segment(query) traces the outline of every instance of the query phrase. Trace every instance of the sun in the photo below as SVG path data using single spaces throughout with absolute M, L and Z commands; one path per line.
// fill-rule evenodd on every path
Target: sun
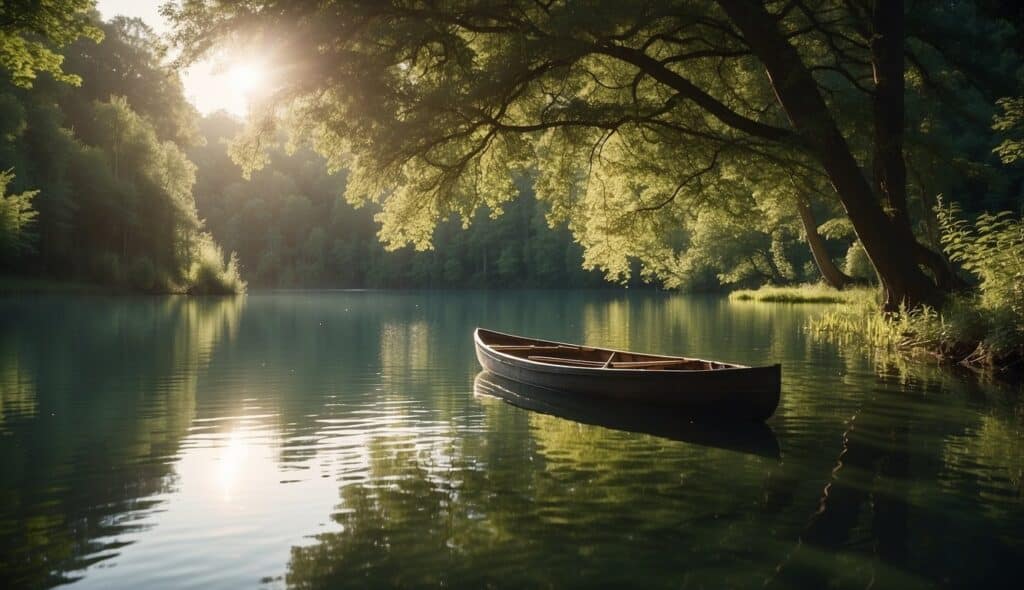
M 228 77 L 235 91 L 245 95 L 250 94 L 263 85 L 265 78 L 263 68 L 256 64 L 247 63 L 233 65 L 228 72 Z

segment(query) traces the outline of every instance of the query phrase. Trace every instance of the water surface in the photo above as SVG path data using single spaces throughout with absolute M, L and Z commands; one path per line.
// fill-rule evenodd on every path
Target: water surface
M 39 588 L 71 583 L 76 588 L 564 587 L 574 585 L 689 588 L 832 587 L 840 588 L 1015 587 L 1024 550 L 1024 404 L 1020 390 L 927 366 L 874 364 L 855 348 L 841 348 L 808 335 L 805 322 L 825 306 L 750 303 L 656 293 L 524 291 L 420 293 L 358 292 L 259 294 L 237 299 L 50 297 L 0 298 L 0 586 Z M 520 408 L 473 392 L 477 368 L 470 335 L 476 325 L 552 339 L 757 364 L 784 364 L 782 405 L 755 446 L 649 428 L 633 432 Z

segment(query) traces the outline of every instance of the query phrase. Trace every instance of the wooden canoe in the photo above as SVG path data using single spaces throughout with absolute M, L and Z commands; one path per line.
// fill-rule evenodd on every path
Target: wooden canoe
M 763 421 L 773 414 L 779 402 L 781 383 L 781 365 L 750 367 L 736 364 L 673 356 L 646 354 L 528 338 L 477 328 L 474 335 L 477 358 L 484 369 L 505 379 L 569 395 L 617 400 L 633 404 L 668 407 L 686 415 Z
M 477 375 L 474 381 L 474 395 L 478 398 L 495 398 L 524 409 L 576 422 L 616 430 L 645 434 L 701 446 L 723 449 L 777 459 L 780 459 L 780 448 L 771 428 L 766 423 L 745 421 L 715 422 L 684 420 L 658 406 L 630 406 L 628 411 L 623 411 L 622 403 L 617 400 L 568 395 L 502 378 L 485 370 Z

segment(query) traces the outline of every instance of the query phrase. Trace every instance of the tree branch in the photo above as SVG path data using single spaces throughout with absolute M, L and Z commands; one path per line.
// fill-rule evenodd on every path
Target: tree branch
M 681 95 L 704 109 L 724 124 L 748 134 L 775 141 L 789 140 L 795 137 L 790 130 L 762 123 L 739 114 L 704 91 L 679 74 L 669 69 L 657 60 L 636 49 L 614 45 L 602 45 L 594 48 L 594 53 L 610 56 L 635 66 L 652 78 L 674 89 Z

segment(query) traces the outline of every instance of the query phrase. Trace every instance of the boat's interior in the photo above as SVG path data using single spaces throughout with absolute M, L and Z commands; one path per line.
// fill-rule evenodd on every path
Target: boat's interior
M 481 341 L 495 351 L 541 363 L 564 366 L 598 368 L 691 371 L 733 368 L 737 365 L 688 358 L 619 351 L 522 338 L 516 336 L 480 330 Z

